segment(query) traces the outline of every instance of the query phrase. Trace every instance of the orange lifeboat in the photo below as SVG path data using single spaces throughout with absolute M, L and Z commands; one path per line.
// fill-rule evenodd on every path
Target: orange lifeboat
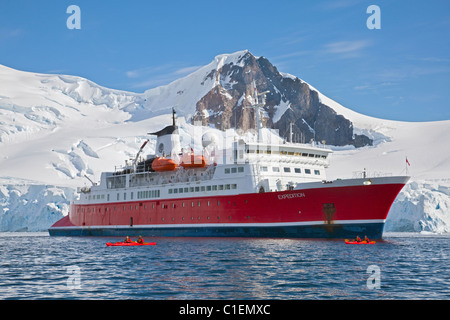
M 206 163 L 206 162 L 205 158 L 201 155 L 188 154 L 184 154 L 181 159 L 181 161 L 180 165 L 185 168 L 200 168 L 205 167 Z
M 176 169 L 177 165 L 172 159 L 168 159 L 163 157 L 157 157 L 152 163 L 152 169 L 155 171 L 173 171 Z

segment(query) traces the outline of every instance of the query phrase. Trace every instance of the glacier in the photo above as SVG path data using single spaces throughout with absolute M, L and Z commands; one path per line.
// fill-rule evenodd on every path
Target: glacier
M 207 75 L 228 63 L 240 64 L 240 57 L 248 51 L 241 51 L 231 54 L 219 55 L 209 64 L 167 85 L 151 89 L 141 94 L 105 88 L 90 81 L 76 76 L 43 74 L 19 71 L 0 65 L 0 231 L 43 231 L 68 213 L 70 201 L 77 196 L 76 189 L 90 184 L 85 175 L 94 181 L 98 180 L 102 171 L 112 171 L 117 166 L 134 157 L 142 143 L 150 137 L 146 133 L 157 131 L 171 121 L 171 108 L 181 111 L 179 117 L 180 132 L 183 145 L 201 149 L 201 141 L 196 140 L 196 132 L 213 130 L 218 137 L 235 136 L 242 132 L 230 130 L 226 133 L 209 127 L 197 128 L 187 121 L 194 114 L 197 101 L 217 84 L 217 80 Z M 389 213 L 384 230 L 390 232 L 425 232 L 450 233 L 450 148 L 444 146 L 450 135 L 450 121 L 412 122 L 393 121 L 365 116 L 341 105 L 310 86 L 312 90 L 317 91 L 322 102 L 352 121 L 356 133 L 363 133 L 374 139 L 373 146 L 358 148 L 351 146 L 338 147 L 327 146 L 334 150 L 328 172 L 328 179 L 351 178 L 364 170 L 379 175 L 411 175 L 411 180 L 399 194 Z M 145 152 L 151 152 L 155 144 L 154 137 L 150 141 Z M 279 113 L 288 108 L 289 100 L 285 105 L 278 107 Z M 221 87 L 234 86 L 222 82 L 227 80 L 221 79 Z M 295 77 L 289 74 L 282 74 L 286 77 Z

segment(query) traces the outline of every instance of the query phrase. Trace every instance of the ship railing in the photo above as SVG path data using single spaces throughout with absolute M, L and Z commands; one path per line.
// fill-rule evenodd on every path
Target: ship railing
M 389 172 L 375 171 L 371 171 L 363 170 L 361 171 L 353 171 L 352 178 L 356 179 L 359 178 L 370 178 L 385 177 L 389 177 L 393 175 L 393 174 Z
M 175 174 L 172 172 L 167 172 L 174 175 L 171 175 L 166 174 L 162 175 L 158 173 L 149 172 L 135 173 L 130 176 L 130 187 L 144 186 L 153 185 L 160 185 L 178 183 L 183 183 L 196 182 L 208 180 L 211 180 L 214 174 L 215 170 L 215 166 L 210 166 L 205 170 L 199 171 L 195 169 L 180 169 L 175 172 Z

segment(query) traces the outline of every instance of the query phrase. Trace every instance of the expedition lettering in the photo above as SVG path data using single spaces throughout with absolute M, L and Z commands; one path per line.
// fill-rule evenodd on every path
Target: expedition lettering
M 288 194 L 278 195 L 278 199 L 280 200 L 296 198 L 301 198 L 306 197 L 304 193 L 291 193 L 293 194 Z

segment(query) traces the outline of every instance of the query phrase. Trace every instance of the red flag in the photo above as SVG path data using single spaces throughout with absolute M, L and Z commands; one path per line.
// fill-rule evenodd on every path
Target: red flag
M 408 165 L 409 167 L 410 165 L 410 164 L 407 158 L 406 157 L 406 162 Z

